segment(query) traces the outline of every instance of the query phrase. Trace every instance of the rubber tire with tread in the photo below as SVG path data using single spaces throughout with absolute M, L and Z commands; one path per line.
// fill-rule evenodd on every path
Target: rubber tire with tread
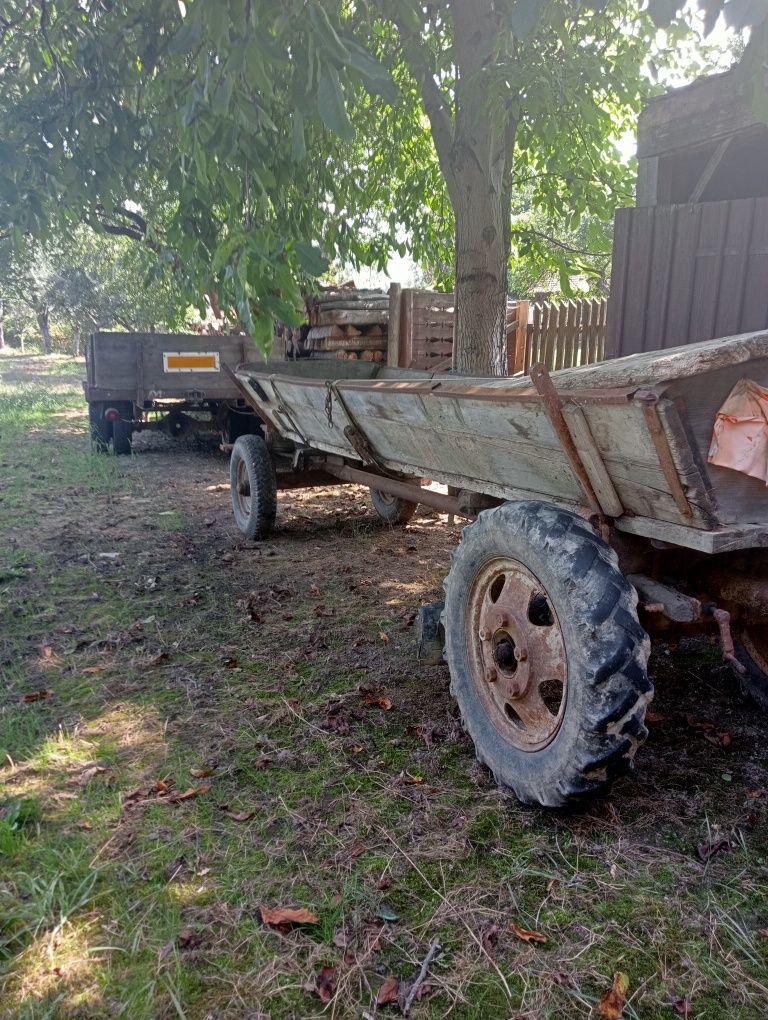
M 132 441 L 134 408 L 130 401 L 119 401 L 113 405 L 120 414 L 120 418 L 112 423 L 112 444 L 115 455 L 130 455 L 132 451 Z
M 737 658 L 746 668 L 747 672 L 742 675 L 734 671 L 744 695 L 748 697 L 763 711 L 768 712 L 768 676 L 752 657 L 743 643 L 737 639 L 734 643 L 734 650 Z
M 267 538 L 274 528 L 277 508 L 277 489 L 274 465 L 266 441 L 259 435 L 246 435 L 238 438 L 233 447 L 230 459 L 230 481 L 233 512 L 237 526 L 246 538 L 255 540 Z M 237 484 L 238 466 L 240 462 L 244 462 L 250 483 L 251 510 L 249 514 L 245 514 L 240 507 L 237 496 Z
M 91 444 L 94 452 L 107 453 L 112 435 L 112 424 L 104 418 L 104 411 L 106 406 L 102 401 L 89 402 L 89 425 Z
M 465 528 L 445 583 L 446 597 L 443 622 L 446 634 L 446 657 L 451 671 L 451 690 L 458 703 L 465 728 L 473 740 L 478 759 L 490 768 L 500 786 L 510 788 L 523 803 L 559 808 L 607 789 L 615 778 L 629 770 L 635 752 L 648 736 L 643 717 L 654 692 L 646 671 L 651 642 L 637 620 L 637 593 L 620 571 L 615 553 L 578 515 L 539 501 L 520 501 L 482 512 L 474 523 Z M 467 604 L 474 577 L 487 562 L 498 557 L 510 557 L 523 563 L 539 580 L 560 622 L 568 662 L 566 706 L 560 727 L 550 743 L 538 751 L 525 751 L 516 747 L 495 728 L 481 703 L 470 668 L 465 632 Z
M 392 526 L 402 525 L 411 520 L 417 510 L 418 504 L 398 497 L 390 497 L 376 489 L 370 488 L 370 495 L 373 507 L 382 521 Z

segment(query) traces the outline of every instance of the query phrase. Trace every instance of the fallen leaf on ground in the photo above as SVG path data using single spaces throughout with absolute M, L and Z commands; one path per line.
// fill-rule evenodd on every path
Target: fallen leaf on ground
M 179 932 L 178 941 L 180 948 L 185 949 L 192 949 L 201 943 L 201 935 L 193 929 L 186 927 Z
M 102 665 L 103 666 L 95 666 L 87 667 L 82 670 L 82 673 L 87 674 L 97 674 L 105 671 L 107 667 Z
M 195 778 L 204 778 L 212 776 L 214 774 L 214 770 L 209 768 L 191 768 L 189 771 L 191 776 Z
M 419 775 L 413 775 L 407 772 L 404 777 L 404 783 L 407 785 L 418 785 L 424 783 L 424 777 Z
M 316 990 L 318 995 L 323 1003 L 329 1003 L 335 994 L 337 981 L 337 972 L 335 967 L 329 966 L 322 966 L 318 974 L 316 980 Z
M 388 922 L 395 922 L 399 920 L 399 915 L 386 904 L 382 902 L 376 911 L 376 917 Z
M 389 635 L 385 631 L 380 631 L 378 635 L 379 639 L 380 640 L 385 643 L 389 643 L 390 639 Z
M 22 700 L 23 703 L 32 703 L 43 700 L 46 700 L 53 696 L 54 691 L 50 689 L 42 689 L 35 692 L 23 695 Z
M 756 789 L 746 792 L 746 799 L 751 800 L 759 799 L 765 795 L 765 790 L 761 789 Z
M 396 977 L 391 976 L 386 978 L 379 990 L 376 1000 L 376 1005 L 385 1005 L 397 1001 L 400 982 Z
M 230 491 L 230 484 L 226 483 L 219 483 L 207 486 L 206 487 L 206 491 L 211 492 L 217 492 Z
M 219 805 L 219 809 L 229 817 L 238 822 L 247 822 L 255 816 L 255 810 L 245 811 L 240 811 L 240 812 L 232 810 L 226 805 Z
M 280 928 L 284 926 L 289 929 L 292 925 L 314 924 L 320 919 L 315 914 L 305 908 L 269 908 L 261 906 L 260 911 L 262 922 L 272 927 Z
M 558 891 L 561 884 L 561 880 L 557 878 L 552 878 L 547 884 L 546 891 L 550 894 L 556 894 Z
M 509 924 L 511 932 L 519 939 L 525 942 L 532 942 L 545 943 L 547 940 L 547 936 L 535 931 L 524 929 L 513 922 Z
M 687 1018 L 692 1012 L 692 1006 L 689 1000 L 683 997 L 674 999 L 672 1005 L 676 1013 Z
M 163 651 L 158 653 L 146 661 L 145 665 L 148 667 L 155 667 L 169 660 L 170 656 L 168 652 Z
M 689 728 L 705 732 L 712 732 L 715 728 L 713 723 L 706 721 L 698 720 L 690 714 L 686 716 L 686 721 Z
M 78 780 L 79 784 L 83 786 L 87 785 L 97 774 L 105 772 L 107 768 L 95 765 L 85 769 L 81 774 Z
M 51 645 L 47 644 L 40 647 L 40 656 L 41 658 L 50 660 L 53 656 L 53 649 Z
M 722 837 L 700 844 L 697 849 L 699 858 L 704 862 L 709 861 L 712 857 L 721 852 L 727 852 L 732 850 L 733 846 L 729 837 Z
M 615 972 L 612 986 L 597 1003 L 597 1014 L 607 1020 L 621 1020 L 626 1000 L 626 995 L 629 985 L 627 975 L 621 972 Z
M 386 711 L 390 710 L 394 707 L 391 699 L 384 697 L 378 697 L 370 695 L 366 695 L 364 698 L 364 704 L 370 706 L 374 705 Z
M 225 657 L 222 661 L 222 665 L 227 668 L 235 668 L 237 665 L 237 659 L 233 657 Z
M 209 792 L 211 788 L 210 785 L 201 785 L 194 788 L 189 788 L 182 792 L 172 794 L 168 799 L 174 802 L 184 801 Z
M 652 711 L 646 711 L 645 721 L 652 723 L 660 723 L 668 720 L 668 716 L 660 712 Z
M 155 779 L 153 786 L 154 791 L 160 796 L 164 796 L 168 794 L 176 784 L 172 778 L 166 779 Z

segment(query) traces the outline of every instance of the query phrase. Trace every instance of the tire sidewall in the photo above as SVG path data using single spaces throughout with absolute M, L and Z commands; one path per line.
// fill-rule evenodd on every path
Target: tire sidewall
M 247 539 L 264 539 L 270 534 L 274 526 L 276 515 L 276 480 L 274 468 L 268 446 L 260 435 L 249 434 L 238 438 L 234 443 L 230 458 L 230 485 L 233 514 L 238 528 Z M 251 492 L 251 514 L 243 514 L 237 497 L 238 471 L 239 463 L 244 463 L 249 477 Z
M 601 695 L 597 673 L 616 648 L 617 636 L 612 618 L 595 625 L 590 579 L 573 577 L 569 569 L 586 541 L 615 573 L 616 583 L 628 584 L 617 570 L 614 552 L 579 518 L 574 532 L 562 534 L 564 511 L 541 504 L 510 504 L 481 514 L 476 523 L 466 528 L 447 583 L 445 614 L 446 648 L 453 692 L 461 708 L 464 725 L 475 744 L 478 758 L 492 770 L 499 784 L 512 788 L 522 801 L 556 807 L 568 802 L 561 782 L 574 763 L 585 758 L 584 720 L 599 713 Z M 472 670 L 466 631 L 466 613 L 473 580 L 487 563 L 501 557 L 516 559 L 526 566 L 539 581 L 560 623 L 567 661 L 566 703 L 559 729 L 547 747 L 533 751 L 520 750 L 502 736 L 483 706 Z M 591 732 L 592 750 L 601 740 Z

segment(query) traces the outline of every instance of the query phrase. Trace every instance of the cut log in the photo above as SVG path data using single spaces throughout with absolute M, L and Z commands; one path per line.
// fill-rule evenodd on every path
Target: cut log
M 371 324 L 384 324 L 388 322 L 388 309 L 380 310 L 362 310 L 343 309 L 317 313 L 317 324 L 321 326 L 337 324 L 351 324 L 357 326 Z
M 342 338 L 347 334 L 343 328 L 335 324 L 324 326 L 313 326 L 308 332 L 307 339 L 311 341 L 331 337 L 338 337 Z
M 330 337 L 316 343 L 321 345 L 316 349 L 329 350 L 386 350 L 386 337 L 374 337 L 358 336 L 360 337 L 340 338 Z
M 386 354 L 385 350 L 364 350 L 360 353 L 359 360 L 373 362 L 384 362 L 386 358 Z
M 358 354 L 353 351 L 337 351 L 336 354 L 336 359 L 341 360 L 358 360 Z
M 317 306 L 320 312 L 356 309 L 374 310 L 381 309 L 388 309 L 389 305 L 388 297 L 381 298 L 369 298 L 355 302 L 350 302 L 346 300 L 330 301 L 321 300 L 317 302 Z

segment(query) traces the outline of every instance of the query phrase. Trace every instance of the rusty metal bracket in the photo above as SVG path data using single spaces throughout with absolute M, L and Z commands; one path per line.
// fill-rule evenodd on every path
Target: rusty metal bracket
M 333 407 L 334 385 L 333 381 L 327 379 L 326 384 L 326 395 L 324 408 L 329 428 L 334 428 L 333 415 Z
M 746 668 L 736 656 L 730 626 L 730 614 L 712 603 L 707 603 L 702 606 L 703 615 L 711 615 L 717 623 L 722 651 L 724 660 L 730 663 L 740 676 L 747 673 Z
M 687 517 L 693 517 L 693 509 L 688 500 L 678 474 L 677 470 L 663 425 L 659 417 L 657 406 L 659 401 L 659 395 L 649 390 L 639 390 L 635 395 L 634 399 L 641 405 L 647 428 L 660 463 L 661 468 L 676 504 L 683 515 Z
M 530 377 L 536 390 L 541 398 L 545 411 L 562 446 L 590 507 L 602 520 L 605 516 L 587 471 L 578 452 L 563 414 L 560 397 L 556 390 L 546 366 L 539 362 L 530 367 Z

